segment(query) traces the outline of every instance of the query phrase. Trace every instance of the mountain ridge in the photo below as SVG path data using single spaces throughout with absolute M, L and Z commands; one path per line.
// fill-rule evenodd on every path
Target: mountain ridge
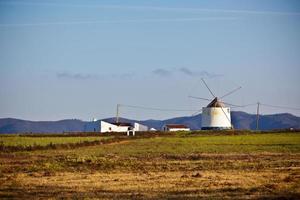
M 66 119 L 55 121 L 35 121 L 11 118 L 0 118 L 0 133 L 50 133 L 73 132 L 86 132 L 98 130 L 94 127 L 99 127 L 100 120 L 93 122 L 84 121 L 77 119 Z M 292 128 L 296 129 L 300 129 L 300 117 L 295 116 L 289 113 L 277 113 L 279 114 L 259 115 L 259 129 L 262 130 L 283 129 Z M 124 122 L 131 122 L 129 123 L 137 122 L 159 130 L 165 124 L 185 124 L 193 130 L 201 129 L 201 114 L 193 116 L 186 116 L 173 118 L 162 120 L 156 120 L 152 119 L 146 120 L 137 120 L 122 118 L 119 119 Z M 232 111 L 231 114 L 232 123 L 235 129 L 241 129 L 256 130 L 256 115 L 240 111 Z M 105 118 L 104 121 L 112 122 L 116 118 Z

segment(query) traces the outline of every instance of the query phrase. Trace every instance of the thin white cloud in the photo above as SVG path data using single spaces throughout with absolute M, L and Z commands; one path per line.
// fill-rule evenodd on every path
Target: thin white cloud
M 244 14 L 266 15 L 280 15 L 285 16 L 283 15 L 292 16 L 300 16 L 300 12 L 295 12 L 277 11 L 255 10 L 248 10 L 240 9 L 242 10 L 232 9 L 219 9 L 197 8 L 182 8 L 170 7 L 148 6 L 139 6 L 117 5 L 99 5 L 77 4 L 70 4 L 48 3 L 26 2 L 14 1 L 11 1 L 7 2 L 0 2 L 0 4 L 9 5 L 13 5 L 34 6 L 50 6 L 67 7 L 88 8 L 110 9 L 120 9 L 141 10 L 163 11 L 178 12 L 202 12 L 223 13 Z
M 172 72 L 169 70 L 164 69 L 160 68 L 158 69 L 156 69 L 152 71 L 153 74 L 164 77 L 167 77 L 172 75 Z
M 205 70 L 197 71 L 199 70 L 194 70 L 184 67 L 181 68 L 177 69 L 176 68 L 171 69 L 167 69 L 159 68 L 152 71 L 153 74 L 158 76 L 165 77 L 170 77 L 173 75 L 179 74 L 183 74 L 183 75 L 191 77 L 214 78 L 219 77 L 224 75 L 218 74 L 214 74 L 216 73 L 209 72 Z
M 108 8 L 117 8 L 130 9 L 134 9 L 138 10 L 139 9 L 148 10 L 167 11 L 186 12 L 203 12 L 218 13 L 222 13 L 241 14 L 246 14 L 273 15 L 293 15 L 300 16 L 300 12 L 292 12 L 274 11 L 270 11 L 250 10 L 244 10 L 224 9 L 216 9 L 196 8 L 184 8 L 164 7 L 160 7 L 142 6 L 105 6 Z
M 119 20 L 109 20 L 89 21 L 79 21 L 59 22 L 51 22 L 33 23 L 7 24 L 0 24 L 0 27 L 20 27 L 41 26 L 62 25 L 73 25 L 92 24 L 107 24 L 114 23 L 116 24 L 121 23 L 119 24 L 128 23 L 142 23 L 163 22 L 188 22 L 209 21 L 224 21 L 229 20 L 229 21 L 233 20 L 237 20 L 237 18 L 229 17 L 204 17 L 200 18 L 178 18 L 152 19 L 139 19 Z
M 101 80 L 109 78 L 110 79 L 130 79 L 134 77 L 135 75 L 135 74 L 131 72 L 115 74 L 96 74 L 78 73 L 74 73 L 65 71 L 63 72 L 58 72 L 56 73 L 56 77 L 60 79 L 79 80 Z
M 205 70 L 199 71 L 195 71 L 185 67 L 181 67 L 183 68 L 178 69 L 179 72 L 184 74 L 188 76 L 195 77 L 202 77 L 213 78 L 222 76 L 224 75 L 212 73 Z
M 98 79 L 99 77 L 97 75 L 89 74 L 75 73 L 63 72 L 59 72 L 56 74 L 57 78 L 64 79 L 70 79 L 83 80 Z

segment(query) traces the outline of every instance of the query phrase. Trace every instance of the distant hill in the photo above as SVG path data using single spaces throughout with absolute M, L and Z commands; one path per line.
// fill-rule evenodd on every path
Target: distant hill
M 68 132 L 83 131 L 86 124 L 87 123 L 80 120 L 75 120 L 71 119 L 71 120 L 49 121 L 32 121 L 22 120 L 10 118 L 3 118 L 5 119 L 0 119 L 0 133 L 22 133 L 26 132 L 39 133 L 49 133 Z
M 100 121 L 92 122 L 87 122 L 79 120 L 73 119 L 69 120 L 51 121 L 31 121 L 9 118 L 2 118 L 0 121 L 0 133 L 50 133 L 73 132 L 92 131 L 97 130 L 96 126 L 99 126 Z M 295 116 L 287 113 L 282 114 L 264 115 L 260 115 L 259 126 L 260 130 L 264 130 L 281 129 L 291 128 L 300 129 L 300 117 Z M 150 120 L 140 121 L 122 118 L 120 120 L 124 122 L 128 122 L 133 123 L 135 121 L 156 129 L 160 129 L 165 124 L 185 124 L 193 130 L 201 129 L 201 113 L 200 115 L 173 118 L 165 120 Z M 232 117 L 232 122 L 235 129 L 245 129 L 254 130 L 256 127 L 256 115 L 250 114 L 243 112 L 235 111 L 231 113 Z M 115 118 L 108 118 L 104 121 L 112 122 Z

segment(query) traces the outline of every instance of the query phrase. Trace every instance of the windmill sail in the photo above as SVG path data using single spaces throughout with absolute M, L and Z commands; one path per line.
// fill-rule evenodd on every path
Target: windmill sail
M 216 129 L 220 130 L 227 129 L 232 129 L 233 127 L 231 121 L 231 115 L 229 105 L 237 107 L 235 105 L 224 102 L 214 94 L 207 84 L 204 79 L 201 79 L 205 86 L 208 90 L 209 92 L 214 98 L 207 106 L 202 108 L 202 130 L 207 130 Z M 241 88 L 242 87 L 238 87 L 222 96 L 221 98 L 227 97 L 228 96 L 232 94 Z M 197 97 L 191 96 L 191 98 L 195 98 L 205 100 L 209 100 L 209 99 Z

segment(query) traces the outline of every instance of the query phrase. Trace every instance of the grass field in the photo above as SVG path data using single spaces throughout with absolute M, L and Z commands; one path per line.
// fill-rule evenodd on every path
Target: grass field
M 0 198 L 30 199 L 35 198 L 65 198 L 130 199 L 275 199 L 279 198 L 300 199 L 300 133 L 274 133 L 256 134 L 252 133 L 240 135 L 221 135 L 174 133 L 174 135 L 160 135 L 153 137 L 138 137 L 134 139 L 125 137 L 119 137 L 106 143 L 68 148 L 33 150 L 22 150 L 0 153 Z M 107 138 L 94 136 L 84 137 L 29 137 L 12 136 L 0 138 L 4 145 L 23 145 L 46 144 L 50 142 L 67 143 L 72 142 L 89 141 Z
M 24 146 L 22 147 L 31 146 L 37 146 L 37 145 L 41 146 L 45 146 L 51 144 L 61 144 L 78 143 L 85 142 L 98 141 L 110 138 L 111 137 L 98 137 L 94 136 L 90 137 L 62 137 L 64 136 L 56 137 L 27 137 L 16 135 L 9 135 L 11 136 L 5 135 L 7 136 L 0 136 L 0 143 L 1 143 L 5 146 Z

